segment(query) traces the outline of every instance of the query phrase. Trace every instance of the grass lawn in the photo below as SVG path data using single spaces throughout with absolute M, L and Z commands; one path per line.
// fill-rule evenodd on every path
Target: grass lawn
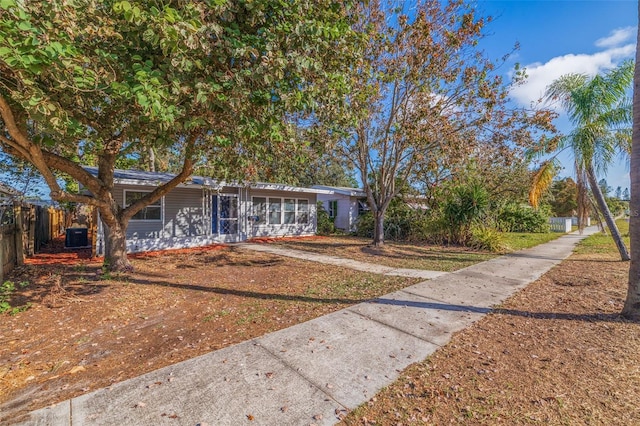
M 558 238 L 564 234 L 562 233 L 557 233 L 549 232 L 547 233 L 503 233 L 501 234 L 505 241 L 505 244 L 509 247 L 509 251 L 515 251 L 536 246 L 537 245 L 545 243 Z

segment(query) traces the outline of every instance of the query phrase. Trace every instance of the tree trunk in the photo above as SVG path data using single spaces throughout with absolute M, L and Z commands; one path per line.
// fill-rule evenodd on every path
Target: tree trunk
M 630 158 L 630 165 L 631 195 L 629 207 L 630 215 L 630 221 L 629 225 L 630 233 L 630 238 L 631 260 L 629 272 L 627 297 L 623 308 L 622 315 L 628 318 L 636 320 L 640 320 L 640 26 L 637 37 L 639 44 L 637 45 L 634 75 L 633 100 L 633 115 L 632 146 Z M 639 18 L 640 16 L 640 3 L 639 5 Z
M 374 232 L 373 239 L 373 245 L 376 247 L 382 247 L 384 244 L 384 211 L 378 209 L 374 214 L 374 218 L 375 220 L 373 234 Z
M 103 226 L 105 234 L 105 249 L 104 266 L 107 270 L 115 272 L 133 272 L 133 267 L 127 258 L 126 241 L 126 233 L 127 223 L 122 223 L 122 220 L 116 220 L 109 223 L 103 220 Z
M 591 189 L 595 199 L 608 227 L 620 253 L 621 260 L 626 261 L 630 260 L 629 253 L 618 229 L 614 219 L 607 205 L 603 194 L 597 181 L 594 168 L 591 164 L 587 170 L 587 174 Z

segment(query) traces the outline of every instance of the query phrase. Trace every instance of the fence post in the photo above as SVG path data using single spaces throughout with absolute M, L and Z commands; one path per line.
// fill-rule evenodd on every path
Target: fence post
M 4 237 L 4 230 L 2 229 L 2 225 L 0 225 L 0 283 L 3 283 L 4 281 L 4 241 L 3 243 Z
M 33 256 L 35 252 L 35 240 L 36 218 L 36 207 L 32 205 L 28 209 L 29 215 L 29 224 L 28 235 L 27 237 L 29 241 L 29 246 L 28 244 L 29 249 L 27 253 L 29 256 Z
M 24 265 L 24 244 L 23 225 L 22 206 L 18 205 L 14 205 L 14 214 L 15 226 L 14 241 L 16 257 L 16 265 Z

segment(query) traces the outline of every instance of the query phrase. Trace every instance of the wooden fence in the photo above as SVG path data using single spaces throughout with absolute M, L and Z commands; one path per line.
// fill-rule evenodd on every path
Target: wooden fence
M 17 265 L 21 265 L 24 261 L 25 256 L 31 256 L 39 251 L 44 244 L 64 233 L 66 216 L 65 210 L 26 204 L 0 205 L 0 282 L 4 281 L 4 275 L 9 272 Z

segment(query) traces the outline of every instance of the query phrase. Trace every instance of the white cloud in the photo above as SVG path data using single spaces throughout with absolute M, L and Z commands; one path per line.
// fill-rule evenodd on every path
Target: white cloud
M 630 26 L 613 30 L 608 37 L 600 38 L 595 42 L 595 46 L 603 48 L 610 48 L 619 46 L 624 43 L 628 41 L 633 39 L 636 34 L 636 28 Z
M 581 73 L 591 75 L 595 75 L 601 72 L 615 67 L 623 60 L 634 57 L 635 51 L 635 44 L 627 44 L 622 46 L 609 48 L 593 54 L 569 54 L 553 58 L 545 63 L 534 63 L 525 66 L 528 77 L 525 83 L 512 89 L 511 95 L 515 101 L 522 105 L 527 106 L 539 100 L 543 95 L 548 85 L 563 75 L 571 73 Z

